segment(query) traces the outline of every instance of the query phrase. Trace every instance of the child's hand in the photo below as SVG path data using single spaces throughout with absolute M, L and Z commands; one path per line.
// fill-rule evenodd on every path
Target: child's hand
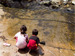
M 16 39 L 16 37 L 13 38 Z
M 14 37 L 15 40 L 17 37 Z
M 44 51 L 44 50 L 43 49 L 43 51 Z

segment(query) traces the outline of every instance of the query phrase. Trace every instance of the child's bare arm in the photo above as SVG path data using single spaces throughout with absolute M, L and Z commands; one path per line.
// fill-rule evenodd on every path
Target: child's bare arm
M 44 52 L 44 50 L 40 44 L 37 45 L 40 47 Z
M 27 37 L 26 40 L 27 43 L 29 41 Z
M 16 39 L 16 37 L 13 38 Z

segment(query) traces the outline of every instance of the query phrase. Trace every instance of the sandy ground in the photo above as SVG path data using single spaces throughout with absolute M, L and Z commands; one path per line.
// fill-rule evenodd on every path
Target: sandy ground
M 42 46 L 44 50 L 44 55 L 39 54 L 41 53 L 35 52 L 29 52 L 29 50 L 28 49 L 20 50 L 16 49 L 18 48 L 14 45 L 12 45 L 8 47 L 3 45 L 4 41 L 3 42 L 1 38 L 0 41 L 0 56 L 75 56 L 75 52 L 74 52 L 70 50 L 59 49 L 51 47 L 45 46 L 42 45 Z M 19 51 L 17 53 L 16 50 L 17 50 Z
M 55 47 L 51 47 L 44 45 L 42 45 L 42 46 L 44 50 L 44 55 L 40 55 L 40 53 L 32 52 L 31 54 L 27 49 L 16 52 L 17 48 L 15 45 L 16 42 L 13 38 L 13 36 L 11 39 L 8 37 L 12 37 L 8 35 L 8 33 L 6 36 L 9 38 L 4 37 L 3 37 L 6 33 L 7 32 L 3 32 L 8 28 L 5 27 L 9 25 L 4 25 L 4 23 L 0 21 L 0 56 L 75 56 L 75 51 L 68 49 L 62 49 Z M 1 17 L 4 13 L 5 13 L 1 7 L 0 9 L 0 19 Z M 12 45 L 8 47 L 3 45 L 3 43 L 7 43 L 6 42 Z M 33 23 L 35 23 L 34 21 Z
M 16 52 L 17 49 L 15 45 L 11 45 L 10 47 L 4 46 L 3 45 L 3 41 L 0 40 L 1 41 L 0 44 L 0 56 L 42 56 L 42 55 L 39 54 L 35 52 L 31 53 L 29 53 L 29 51 L 25 49 L 25 50 L 20 51 Z M 47 47 L 43 46 L 45 50 L 45 52 L 43 56 L 45 56 L 48 55 L 46 56 L 51 56 L 49 55 L 54 56 L 58 56 L 58 53 L 57 55 L 58 51 L 56 54 L 56 52 L 54 53 L 53 54 L 53 50 L 59 51 L 58 50 L 54 48 L 50 48 L 46 49 L 46 48 Z M 50 49 L 52 50 L 50 51 L 49 49 Z
M 15 43 L 16 43 L 14 39 L 10 40 L 12 39 L 5 39 L 7 38 L 2 35 L 6 34 L 2 32 L 5 31 L 7 29 L 5 25 L 4 27 L 3 24 L 0 20 L 1 24 L 0 22 L 0 33 L 1 31 L 0 36 L 0 56 L 58 56 L 59 52 L 58 50 L 59 49 L 53 48 L 48 47 L 46 50 L 46 46 L 42 46 L 45 50 L 44 51 L 44 55 L 41 55 L 41 54 L 37 52 L 36 54 L 36 52 L 30 53 L 29 50 L 25 49 L 26 50 L 21 50 L 19 51 L 18 49 L 15 45 Z M 5 14 L 4 13 L 4 10 L 3 12 L 2 7 L 0 10 L 1 14 L 0 12 L 0 17 L 1 19 L 1 15 Z M 8 43 L 12 45 L 10 46 L 4 46 L 3 43 Z M 53 50 L 58 51 L 58 52 L 55 52 L 53 53 Z M 51 49 L 52 51 L 48 50 Z M 17 50 L 18 50 L 18 52 L 16 52 Z

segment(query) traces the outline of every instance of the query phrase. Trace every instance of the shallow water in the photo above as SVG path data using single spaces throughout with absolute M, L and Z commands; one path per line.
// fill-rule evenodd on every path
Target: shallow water
M 13 39 L 14 35 L 18 32 L 22 24 L 23 26 L 23 24 L 26 25 L 28 30 L 27 31 L 27 32 L 30 38 L 31 34 L 31 33 L 34 28 L 38 29 L 39 32 L 38 37 L 39 37 L 41 41 L 45 41 L 47 46 L 48 46 L 59 49 L 62 51 L 67 52 L 64 50 L 70 50 L 74 52 L 75 50 L 75 14 L 73 13 L 67 13 L 60 11 L 54 11 L 47 9 L 32 10 L 28 9 L 22 9 L 12 8 L 4 7 L 3 10 L 5 13 L 5 14 L 1 16 L 1 20 L 0 21 L 3 25 L 4 27 L 0 29 L 4 29 L 5 30 L 1 31 L 7 39 L 11 39 L 7 42 L 11 42 L 11 44 L 14 40 Z

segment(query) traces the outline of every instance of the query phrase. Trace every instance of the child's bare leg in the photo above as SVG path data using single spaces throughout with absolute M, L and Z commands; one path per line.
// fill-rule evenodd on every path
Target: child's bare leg
M 38 52 L 40 55 L 44 55 L 44 52 L 40 47 L 39 45 L 38 48 L 37 47 Z

